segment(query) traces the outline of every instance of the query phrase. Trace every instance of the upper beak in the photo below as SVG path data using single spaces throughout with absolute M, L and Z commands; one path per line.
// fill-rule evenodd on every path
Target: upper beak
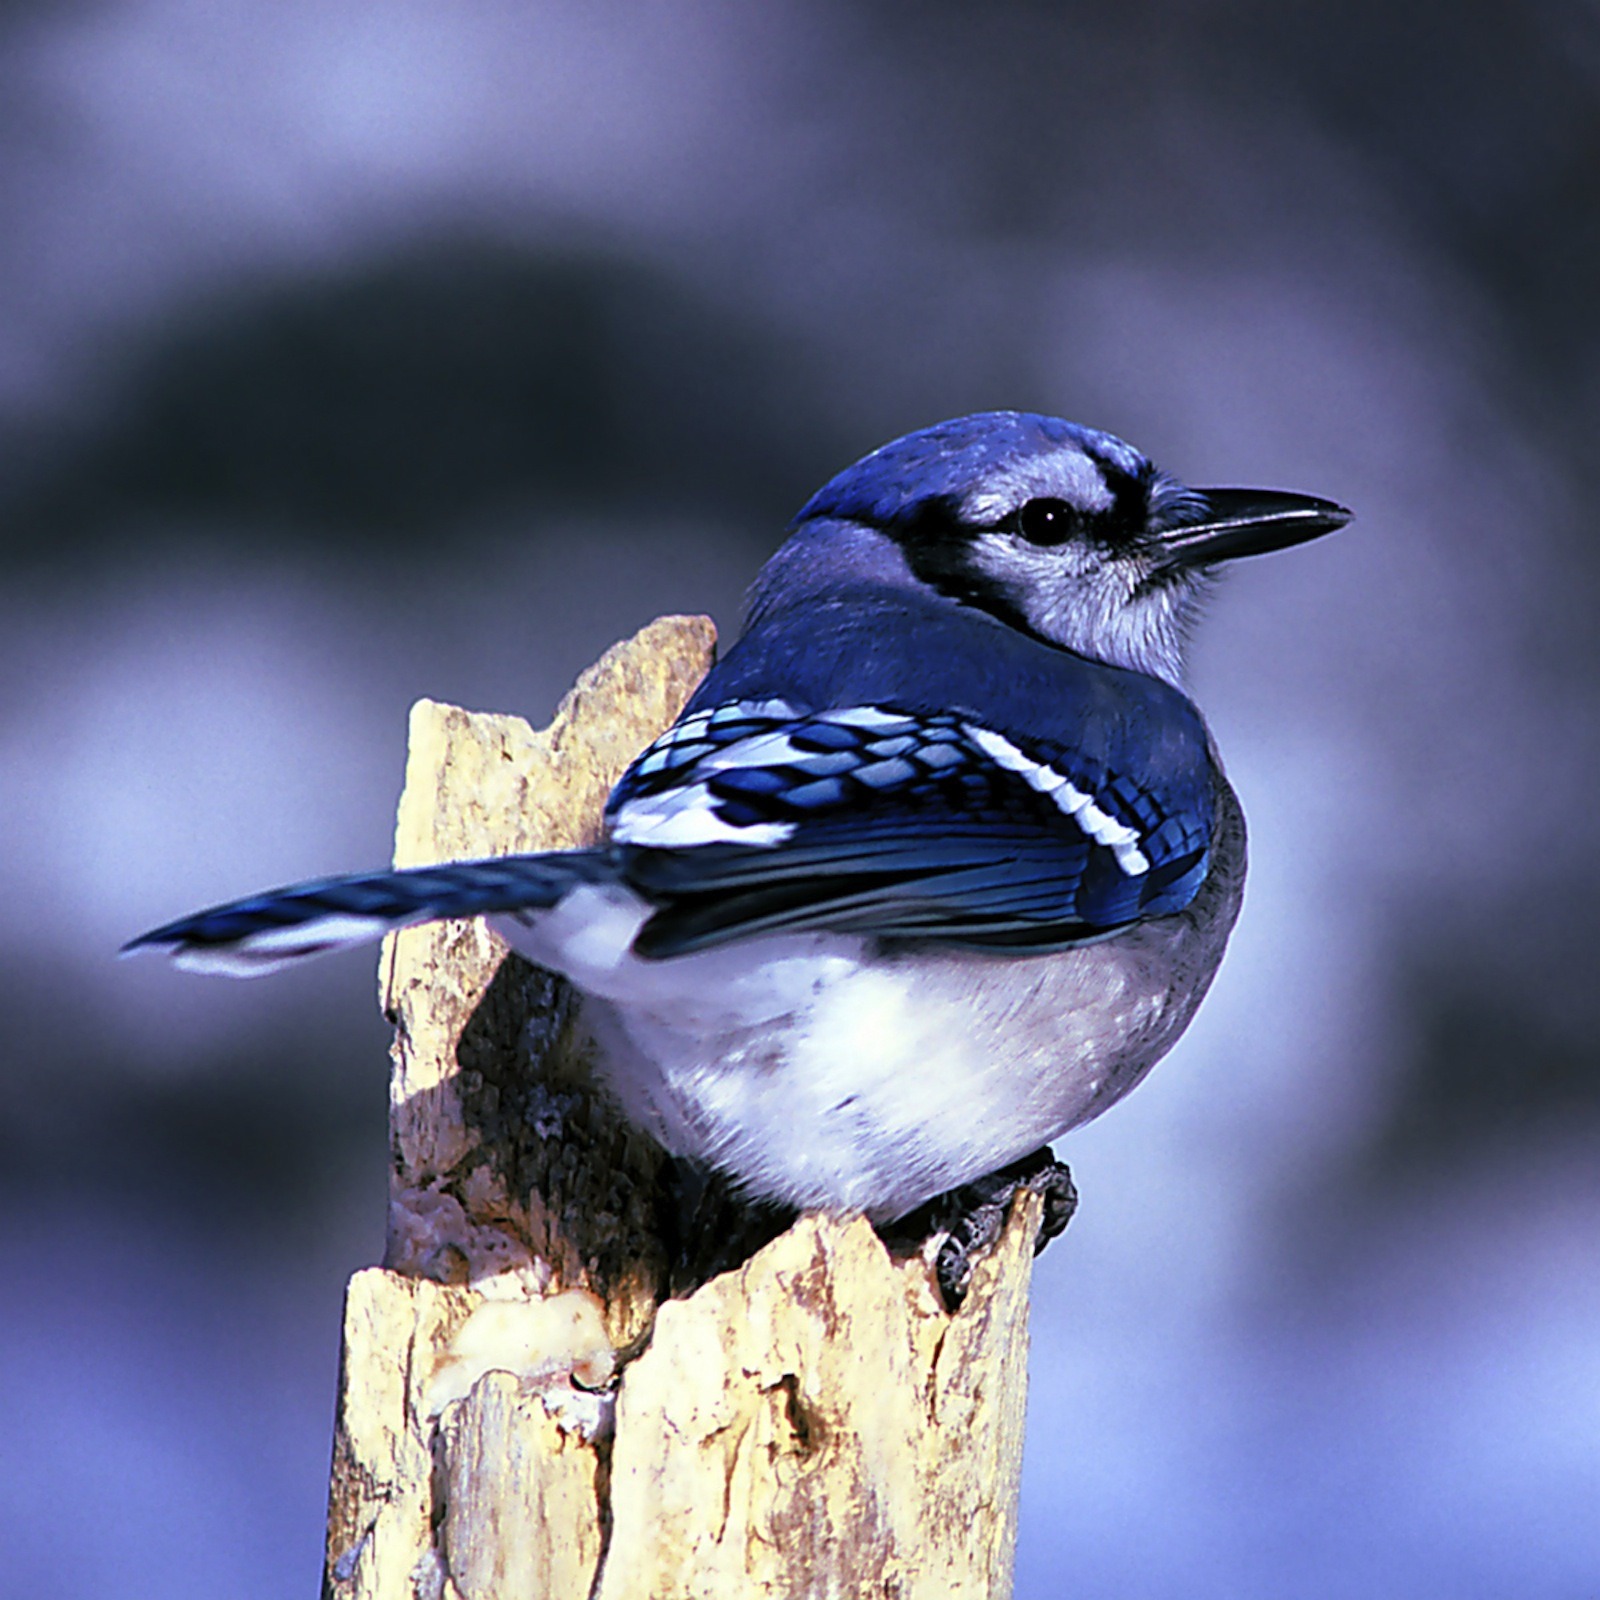
M 1202 565 L 1268 552 L 1304 542 L 1344 526 L 1353 515 L 1348 509 L 1317 497 L 1280 491 L 1233 488 L 1213 488 L 1194 491 L 1203 506 L 1197 519 L 1166 530 L 1159 536 L 1158 547 L 1171 565 Z

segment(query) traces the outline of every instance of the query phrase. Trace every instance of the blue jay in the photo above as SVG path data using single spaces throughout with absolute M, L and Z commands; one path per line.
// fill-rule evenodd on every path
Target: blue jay
M 883 1225 L 1015 1161 L 1119 1101 L 1178 1039 L 1211 983 L 1242 901 L 1245 824 L 1201 715 L 1181 687 L 1184 638 L 1217 563 L 1302 542 L 1343 526 L 1350 513 L 1326 500 L 1275 491 L 1184 488 L 1119 438 L 1048 416 L 996 411 L 943 422 L 890 443 L 842 472 L 811 498 L 754 584 L 744 629 L 672 726 L 634 761 L 608 800 L 605 842 L 596 848 L 325 879 L 252 897 L 175 921 L 131 942 L 195 970 L 250 975 L 426 920 L 483 914 L 523 955 L 566 976 L 584 995 L 610 1083 L 629 1114 L 674 1154 L 710 1165 L 758 1200 L 862 1212 Z

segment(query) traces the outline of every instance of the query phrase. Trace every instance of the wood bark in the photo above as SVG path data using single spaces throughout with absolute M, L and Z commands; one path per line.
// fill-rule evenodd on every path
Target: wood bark
M 687 1298 L 665 1300 L 666 1246 L 659 1235 L 660 1152 L 622 1119 L 595 1079 L 579 1001 L 560 980 L 512 956 L 480 920 L 409 929 L 386 942 L 379 971 L 383 1008 L 394 1024 L 389 1225 L 385 1264 L 352 1277 L 345 1308 L 324 1582 L 327 1600 L 673 1600 L 677 1597 L 999 1597 L 1009 1595 L 1026 1382 L 1028 1287 L 1040 1202 L 1021 1198 L 997 1250 L 979 1265 L 960 1313 L 944 1312 L 922 1259 L 895 1260 L 862 1218 L 812 1216 Z M 604 797 L 632 756 L 674 718 L 711 661 L 715 635 L 707 618 L 663 618 L 611 651 L 581 678 L 548 729 L 423 701 L 414 708 L 394 859 L 401 865 L 588 844 L 597 839 Z

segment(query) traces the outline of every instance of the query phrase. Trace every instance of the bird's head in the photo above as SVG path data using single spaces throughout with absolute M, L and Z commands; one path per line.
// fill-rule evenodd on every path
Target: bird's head
M 1343 526 L 1351 513 L 1329 501 L 1277 490 L 1189 489 L 1157 470 L 1143 454 L 1109 434 L 1032 412 L 989 412 L 945 422 L 890 442 L 835 477 L 810 500 L 797 518 L 796 532 L 844 527 L 892 544 L 914 582 L 1058 646 L 1177 683 L 1186 631 L 1211 570 L 1222 561 L 1290 546 Z

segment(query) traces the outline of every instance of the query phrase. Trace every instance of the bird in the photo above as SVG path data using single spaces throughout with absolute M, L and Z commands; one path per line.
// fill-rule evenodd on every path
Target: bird
M 227 903 L 156 928 L 125 945 L 199 971 L 253 976 L 420 921 L 482 915 L 522 955 L 565 976 L 582 993 L 605 1079 L 628 1115 L 674 1156 L 699 1163 L 755 1202 L 863 1214 L 882 1227 L 1010 1170 L 1122 1099 L 1180 1038 L 1212 982 L 1243 901 L 1245 820 L 1203 716 L 1184 686 L 1184 648 L 1219 567 L 1338 530 L 1352 514 L 1332 501 L 1279 490 L 1186 487 L 1117 436 L 1040 413 L 991 410 L 939 423 L 895 439 L 835 475 L 801 509 L 749 592 L 743 630 L 706 676 L 675 723 L 634 760 L 608 797 L 603 842 L 588 848 L 321 879 Z

